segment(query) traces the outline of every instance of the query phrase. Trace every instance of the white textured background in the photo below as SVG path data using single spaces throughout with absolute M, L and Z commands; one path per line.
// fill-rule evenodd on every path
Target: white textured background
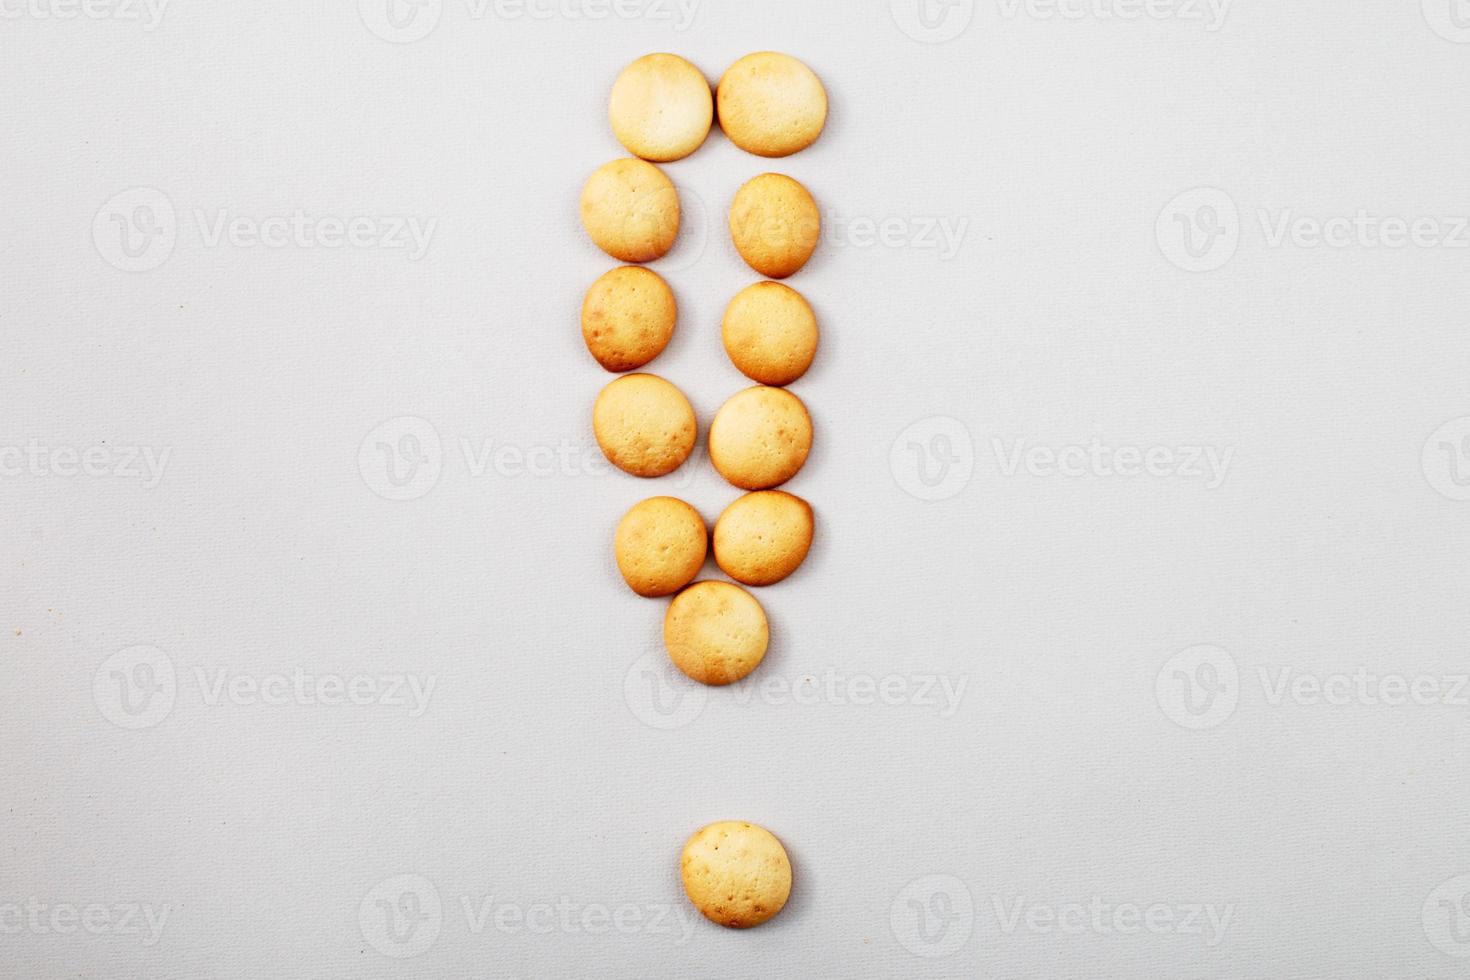
M 1194 0 L 1088 0 L 1087 6 L 930 1 L 926 28 L 911 0 L 853 2 L 600 0 L 431 0 L 390 28 L 381 0 L 228 3 L 174 0 L 155 25 L 103 0 L 0 0 L 0 677 L 0 975 L 8 977 L 1458 977 L 1470 966 L 1467 646 L 1470 526 L 1470 194 L 1470 10 L 1459 0 L 1244 2 L 1194 20 Z M 741 181 L 772 168 L 807 182 L 826 212 L 830 237 L 793 284 L 820 312 L 824 347 L 797 391 L 813 409 L 818 448 L 791 488 L 817 508 L 819 543 L 799 575 L 759 594 L 774 624 L 770 659 L 742 689 L 696 690 L 662 673 L 661 603 L 632 597 L 611 563 L 610 533 L 624 509 L 651 492 L 685 495 L 712 520 L 734 495 L 701 461 L 656 484 L 605 471 L 590 435 L 590 404 L 606 377 L 582 349 L 576 316 L 585 287 L 611 264 L 580 233 L 575 201 L 585 175 L 621 152 L 604 122 L 605 96 L 622 65 L 649 50 L 681 52 L 714 79 L 739 55 L 766 47 L 793 52 L 819 71 L 833 99 L 829 130 L 812 150 L 774 164 L 740 153 L 721 136 L 669 167 L 688 216 L 678 251 L 659 264 L 682 304 L 676 341 L 650 368 L 683 387 L 704 424 L 744 381 L 722 355 L 718 316 L 751 274 L 729 247 L 722 212 Z M 725 817 L 761 822 L 784 839 L 797 871 L 790 907 L 761 930 L 728 933 L 693 917 L 677 881 L 678 850 L 693 828 Z M 211 237 L 220 217 L 254 223 L 301 212 L 307 221 L 432 222 L 427 251 Z M 1373 219 L 1333 247 L 1273 240 L 1277 222 L 1357 216 Z M 321 703 L 350 688 L 375 701 L 406 679 L 433 686 L 426 705 Z M 1158 475 L 1120 475 L 1067 446 L 1153 458 Z M 1072 476 L 1005 459 L 1017 446 L 1065 455 Z M 1194 446 L 1230 460 L 1221 480 L 1183 465 Z M 1378 222 L 1421 223 L 1417 244 Z

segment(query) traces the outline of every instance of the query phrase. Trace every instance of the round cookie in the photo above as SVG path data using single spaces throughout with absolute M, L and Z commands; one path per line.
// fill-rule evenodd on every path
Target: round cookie
M 663 629 L 665 645 L 673 663 L 690 678 L 706 685 L 723 686 L 739 681 L 755 670 L 765 656 L 769 640 L 768 622 L 762 607 L 751 594 L 738 586 L 720 581 L 703 581 L 695 584 L 679 593 L 667 609 Z
M 604 165 L 592 174 L 584 186 L 580 201 L 581 216 L 584 227 L 595 244 L 610 255 L 624 262 L 642 263 L 662 257 L 673 247 L 680 223 L 680 204 L 673 183 L 656 167 L 641 159 L 623 158 Z
M 742 821 L 722 821 L 703 827 L 688 839 L 681 856 L 681 876 L 686 893 L 693 905 L 707 918 L 720 925 L 732 928 L 747 928 L 761 924 L 779 913 L 789 898 L 792 882 L 792 869 L 788 855 L 778 839 L 764 828 Z
M 623 471 L 639 477 L 659 477 L 676 469 L 689 457 L 695 442 L 697 427 L 694 411 L 682 392 L 666 380 L 649 374 L 632 374 L 620 377 L 606 386 L 596 400 L 593 411 L 594 434 L 607 459 Z
M 735 296 L 725 312 L 722 331 L 724 346 L 732 362 L 746 376 L 764 385 L 783 386 L 795 381 L 805 373 L 814 358 L 819 340 L 819 332 L 815 315 L 806 300 L 795 290 L 776 282 L 760 282 L 747 287 Z
M 710 427 L 708 441 L 711 462 L 719 473 L 734 486 L 748 490 L 771 489 L 791 479 L 805 463 L 813 441 L 812 422 L 805 406 L 799 398 L 782 388 L 759 386 L 747 389 L 730 398 L 718 411 Z
M 783 279 L 793 274 L 804 266 L 814 251 L 821 235 L 821 218 L 814 198 L 800 183 L 785 174 L 766 173 L 753 178 L 738 190 L 729 212 L 729 226 L 733 241 L 740 255 L 756 272 L 773 279 Z
M 764 157 L 784 157 L 804 149 L 816 141 L 824 127 L 828 110 L 828 99 L 820 79 L 802 62 L 788 55 L 772 52 L 760 52 L 745 56 L 729 68 L 719 82 L 717 96 L 720 125 L 732 142 L 748 152 Z
M 686 502 L 666 495 L 643 500 L 629 510 L 617 527 L 614 545 L 615 556 L 621 575 L 636 594 L 646 597 L 660 597 L 674 594 L 693 581 L 704 564 L 708 545 L 708 531 L 698 512 Z
M 713 535 L 714 559 L 724 572 L 737 581 L 750 586 L 765 586 L 779 582 L 794 572 L 807 556 L 813 539 L 814 519 L 811 506 L 799 497 L 780 491 L 760 491 L 745 495 L 728 506 L 716 523 Z
M 594 283 L 585 296 L 581 316 L 583 338 L 590 353 L 607 371 L 622 372 L 643 366 L 658 356 L 668 344 L 677 321 L 677 307 L 674 295 L 667 283 L 653 271 L 638 266 L 624 266 L 608 271 Z
M 613 87 L 609 104 L 609 119 L 616 138 L 633 154 L 647 160 L 665 162 L 681 159 L 697 150 L 708 136 L 713 120 L 713 100 L 709 82 L 693 64 L 673 54 L 657 53 L 638 58 L 620 74 Z

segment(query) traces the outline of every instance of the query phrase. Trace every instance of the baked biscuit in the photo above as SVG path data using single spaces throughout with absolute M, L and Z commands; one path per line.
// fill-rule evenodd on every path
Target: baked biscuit
M 743 57 L 728 69 L 719 82 L 717 96 L 720 125 L 732 142 L 748 152 L 765 157 L 783 157 L 802 150 L 816 141 L 824 127 L 828 110 L 828 99 L 820 79 L 802 62 L 788 55 L 772 52 L 760 52 Z
M 748 490 L 770 489 L 787 481 L 801 469 L 811 448 L 813 436 L 812 421 L 802 401 L 785 389 L 760 386 L 747 389 L 730 398 L 718 411 L 710 427 L 708 440 L 710 459 L 717 471 L 734 486 Z
M 581 218 L 587 232 L 597 246 L 621 261 L 639 263 L 651 261 L 665 255 L 673 246 L 680 224 L 680 205 L 673 183 L 656 167 L 641 159 L 623 158 L 604 165 L 592 174 L 584 186 L 580 201 Z
M 599 445 L 610 462 L 626 472 L 639 477 L 658 477 L 677 469 L 689 456 L 694 446 L 697 429 L 695 414 L 686 397 L 668 381 L 650 374 L 629 374 L 612 381 L 599 395 L 593 409 L 594 434 Z
M 615 557 L 622 576 L 636 594 L 646 597 L 660 597 L 674 594 L 694 580 L 705 562 L 708 544 L 708 531 L 698 512 L 686 502 L 666 495 L 643 500 L 629 510 L 618 525 L 614 545 Z
M 677 317 L 677 307 L 674 295 L 667 283 L 653 271 L 638 266 L 624 266 L 608 271 L 594 283 L 585 296 L 581 317 L 583 337 L 589 352 L 607 371 L 622 372 L 642 367 L 663 352 L 673 334 Z
M 609 106 L 609 119 L 616 138 L 634 155 L 650 161 L 665 162 L 681 159 L 697 150 L 708 136 L 713 120 L 713 100 L 710 84 L 699 69 L 684 59 L 673 54 L 655 53 L 638 59 L 624 69 L 613 86 Z
M 667 609 L 663 629 L 665 645 L 673 663 L 690 678 L 706 685 L 721 686 L 739 681 L 755 670 L 765 656 L 769 640 L 768 621 L 760 604 L 751 594 L 738 586 L 721 581 L 704 581 L 693 585 L 678 594 Z
M 784 279 L 803 267 L 815 249 L 821 234 L 821 219 L 816 203 L 806 188 L 789 176 L 769 173 L 754 177 L 738 191 L 729 212 L 729 226 L 733 241 L 741 257 L 759 273 L 773 279 Z
M 732 928 L 747 928 L 761 924 L 779 913 L 789 898 L 792 882 L 792 869 L 788 855 L 778 839 L 764 828 L 742 821 L 725 821 L 711 824 L 698 831 L 687 841 L 681 856 L 681 875 L 686 893 L 694 906 L 707 918 L 720 925 Z
M 819 332 L 815 315 L 806 300 L 795 290 L 776 282 L 760 282 L 745 288 L 730 303 L 724 315 L 722 333 L 725 348 L 732 362 L 746 376 L 764 385 L 784 386 L 800 378 L 810 366 L 818 346 Z
M 719 567 L 734 580 L 750 586 L 767 586 L 783 580 L 801 565 L 808 553 L 813 540 L 814 520 L 812 509 L 805 500 L 781 491 L 760 491 L 745 495 L 727 507 L 715 524 L 713 539 L 715 559 Z

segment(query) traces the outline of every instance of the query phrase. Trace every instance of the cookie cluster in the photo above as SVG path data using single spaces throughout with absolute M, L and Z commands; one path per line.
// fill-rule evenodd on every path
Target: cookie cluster
M 745 492 L 718 517 L 711 535 L 696 508 L 671 496 L 654 496 L 635 505 L 619 522 L 613 539 L 617 565 L 628 586 L 641 597 L 671 597 L 662 632 L 670 660 L 698 683 L 719 687 L 742 680 L 760 666 L 769 645 L 769 626 L 763 607 L 745 587 L 771 586 L 795 572 L 809 553 L 814 533 L 814 512 L 805 500 L 777 489 L 800 471 L 812 447 L 813 423 L 802 400 L 784 388 L 805 374 L 817 352 L 820 331 L 814 311 L 801 294 L 781 282 L 804 267 L 821 239 L 820 211 L 808 190 L 790 176 L 766 172 L 739 188 L 729 210 L 729 231 L 739 255 L 766 280 L 747 286 L 730 302 L 721 324 L 723 345 L 733 365 L 757 385 L 733 395 L 717 412 L 706 435 L 711 463 L 726 481 Z M 678 387 L 651 373 L 635 373 L 664 351 L 679 318 L 674 294 L 662 277 L 641 265 L 667 255 L 677 239 L 681 214 L 677 190 L 656 164 L 683 159 L 703 145 L 716 121 L 735 146 L 760 157 L 784 157 L 811 146 L 825 127 L 828 105 L 824 86 L 807 65 L 785 54 L 763 52 L 745 56 L 728 69 L 713 92 L 700 69 L 673 54 L 649 54 L 626 67 L 613 86 L 608 112 L 614 135 L 633 156 L 604 164 L 584 184 L 580 204 L 583 226 L 597 247 L 626 264 L 602 275 L 586 293 L 581 317 L 584 342 L 593 358 L 616 377 L 599 395 L 593 407 L 593 432 L 608 461 L 631 475 L 654 479 L 679 469 L 693 452 L 699 430 L 693 408 Z M 689 899 L 712 921 L 736 928 L 756 925 L 779 913 L 789 895 L 792 871 L 784 847 L 766 830 L 744 822 L 720 822 L 701 829 L 687 842 L 680 867 Z M 731 580 L 696 582 L 712 547 L 715 563 Z

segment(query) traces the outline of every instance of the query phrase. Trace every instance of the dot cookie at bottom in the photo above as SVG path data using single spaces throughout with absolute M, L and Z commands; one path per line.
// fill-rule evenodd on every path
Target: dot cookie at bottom
M 779 913 L 789 898 L 792 882 L 792 871 L 789 857 L 778 839 L 762 827 L 744 821 L 721 821 L 700 829 L 686 842 L 681 859 L 681 874 L 685 890 L 692 904 L 707 918 L 720 925 L 732 928 L 747 928 L 761 924 Z

